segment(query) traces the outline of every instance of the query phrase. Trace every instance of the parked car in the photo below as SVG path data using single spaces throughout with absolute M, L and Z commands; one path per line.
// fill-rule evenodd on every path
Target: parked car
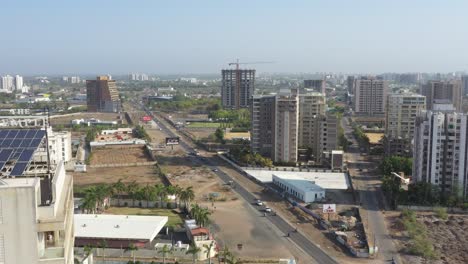
M 261 206 L 263 205 L 263 202 L 262 201 L 257 199 L 256 202 L 255 200 L 256 205 Z
M 268 213 L 271 213 L 272 211 L 272 209 L 268 207 L 265 207 L 264 211 Z

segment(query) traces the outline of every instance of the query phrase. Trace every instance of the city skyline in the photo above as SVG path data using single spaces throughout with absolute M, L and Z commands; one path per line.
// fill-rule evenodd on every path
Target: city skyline
M 38 3 L 27 1 L 3 3 L 4 14 L 0 19 L 5 26 L 15 21 L 14 27 L 6 27 L 3 33 L 10 41 L 0 42 L 0 52 L 3 58 L 0 68 L 0 73 L 41 74 L 55 74 L 74 73 L 78 74 L 99 73 L 125 74 L 129 72 L 143 72 L 165 74 L 209 74 L 217 72 L 238 58 L 243 62 L 258 61 L 275 61 L 271 64 L 253 65 L 258 72 L 370 72 L 444 72 L 468 70 L 468 54 L 463 52 L 468 42 L 468 29 L 462 26 L 468 22 L 463 11 L 468 9 L 468 3 L 454 0 L 442 3 L 435 1 L 394 1 L 386 3 L 370 1 L 329 1 L 325 2 L 291 1 L 280 3 L 269 1 L 244 2 L 244 4 L 204 1 L 193 3 L 182 1 L 159 2 L 155 1 L 128 2 L 124 1 L 81 1 L 79 5 L 50 0 Z

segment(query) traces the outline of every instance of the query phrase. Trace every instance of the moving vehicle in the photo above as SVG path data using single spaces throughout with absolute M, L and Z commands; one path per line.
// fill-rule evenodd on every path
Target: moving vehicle
M 272 209 L 268 207 L 266 207 L 265 206 L 264 211 L 270 213 L 272 212 Z
M 256 205 L 261 206 L 263 205 L 263 202 L 262 201 L 257 199 L 255 202 Z

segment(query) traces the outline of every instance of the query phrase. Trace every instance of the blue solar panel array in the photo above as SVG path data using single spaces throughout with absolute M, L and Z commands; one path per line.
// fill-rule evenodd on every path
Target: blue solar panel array
M 12 176 L 22 176 L 35 151 L 43 140 L 45 136 L 45 130 L 33 129 L 2 129 L 0 132 L 0 169 L 1 171 L 8 161 L 17 161 L 9 175 Z

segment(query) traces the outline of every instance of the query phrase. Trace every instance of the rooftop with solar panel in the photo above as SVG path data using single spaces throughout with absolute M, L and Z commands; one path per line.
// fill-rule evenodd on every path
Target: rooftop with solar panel
M 8 177 L 8 178 L 24 176 L 39 176 L 42 174 L 46 174 L 50 168 L 48 164 L 46 137 L 46 131 L 39 129 L 0 129 L 0 174 L 2 178 Z

